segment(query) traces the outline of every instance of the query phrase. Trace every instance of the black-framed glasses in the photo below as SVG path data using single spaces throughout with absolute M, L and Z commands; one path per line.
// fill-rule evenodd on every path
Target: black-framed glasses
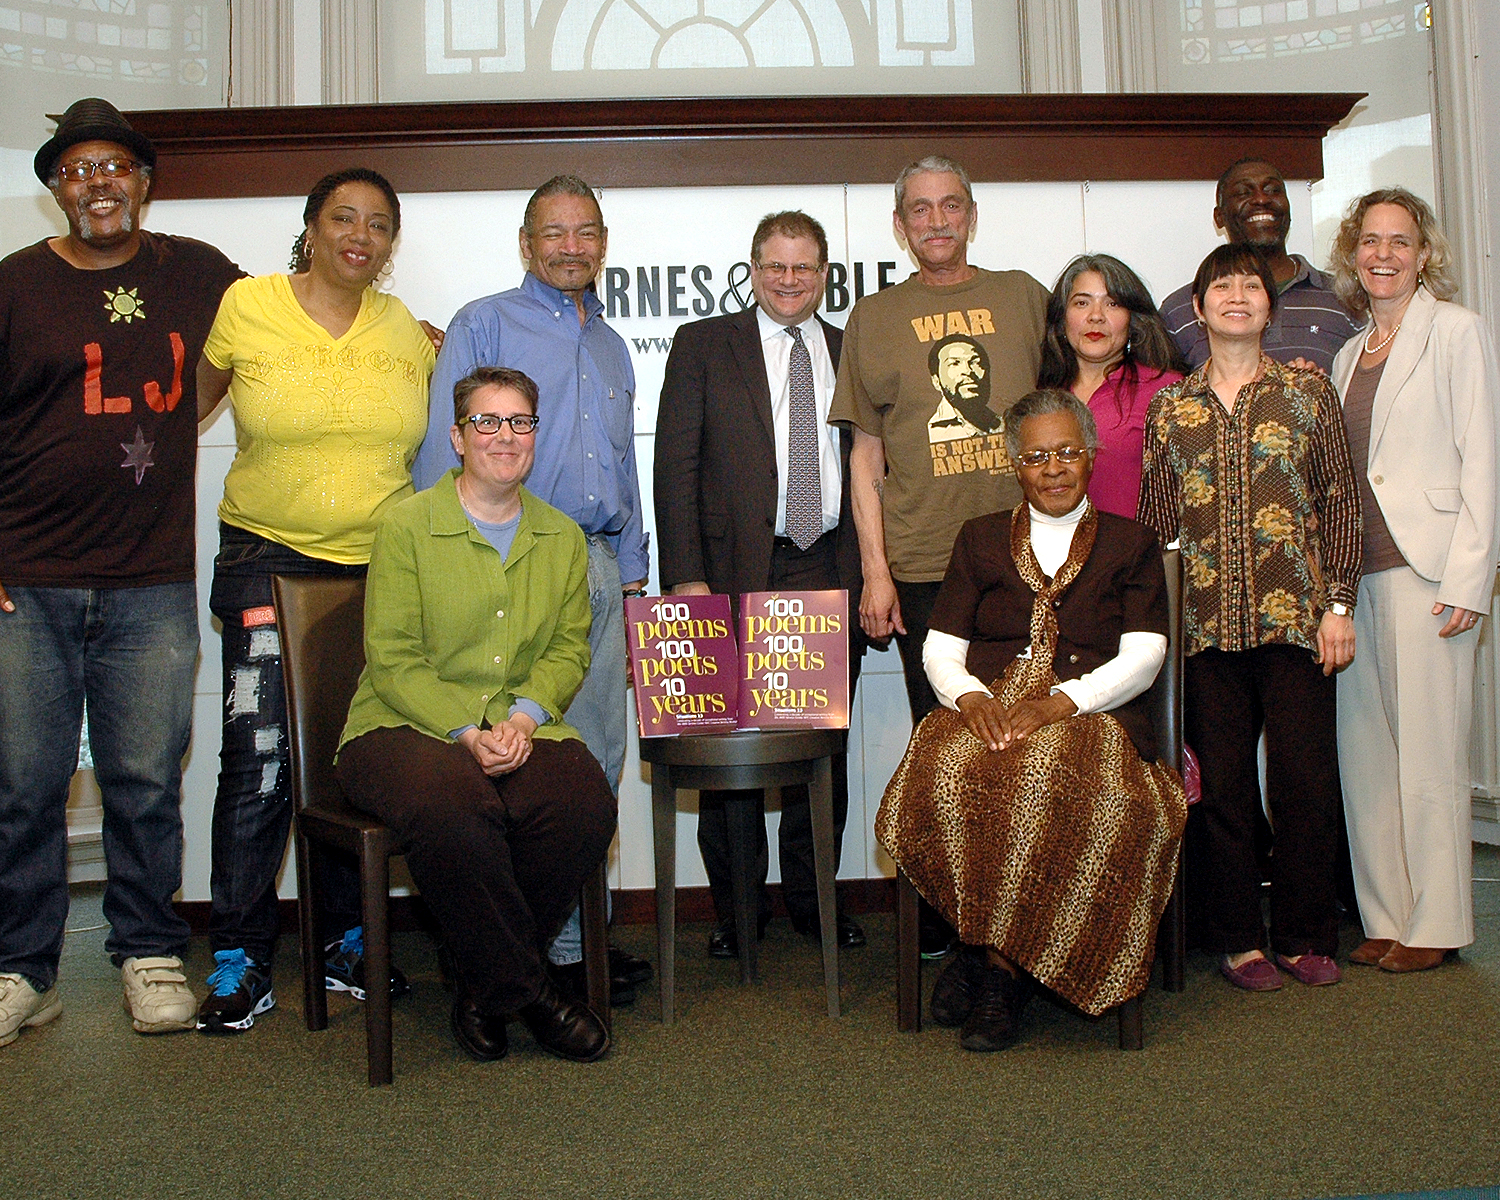
M 508 424 L 515 435 L 528 435 L 533 433 L 539 423 L 539 417 L 528 414 L 518 414 L 505 417 L 488 413 L 471 414 L 464 419 L 473 426 L 478 433 L 492 435 L 498 432 L 502 424 Z
M 1055 450 L 1040 449 L 1026 452 L 1017 456 L 1016 461 L 1018 465 L 1029 468 L 1036 468 L 1044 466 L 1054 457 L 1062 464 L 1072 464 L 1080 461 L 1089 451 L 1085 448 L 1066 446 Z
M 67 180 L 77 182 L 85 181 L 93 177 L 96 171 L 110 179 L 124 178 L 134 173 L 140 165 L 137 161 L 126 159 L 109 159 L 104 161 L 80 160 L 58 165 L 58 177 Z

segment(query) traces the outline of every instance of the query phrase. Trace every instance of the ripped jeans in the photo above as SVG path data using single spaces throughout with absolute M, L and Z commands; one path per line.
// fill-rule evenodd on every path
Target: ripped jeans
M 285 697 L 272 593 L 274 574 L 364 577 L 367 567 L 318 560 L 222 521 L 209 607 L 222 624 L 224 717 L 220 772 L 212 822 L 210 944 L 214 951 L 242 948 L 251 959 L 269 969 L 279 929 L 277 877 L 286 852 L 292 809 Z M 321 940 L 326 944 L 361 922 L 358 868 L 354 857 L 314 848 L 320 857 L 321 907 L 318 917 Z

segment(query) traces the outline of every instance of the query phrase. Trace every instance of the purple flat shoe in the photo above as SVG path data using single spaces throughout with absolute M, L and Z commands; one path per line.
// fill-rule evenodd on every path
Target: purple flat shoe
M 1294 962 L 1287 957 L 1278 953 L 1275 957 L 1280 968 L 1288 973 L 1299 982 L 1308 986 L 1324 986 L 1340 983 L 1342 976 L 1341 970 L 1332 957 L 1326 955 L 1307 953 Z
M 1220 971 L 1232 985 L 1243 990 L 1255 992 L 1264 992 L 1278 990 L 1284 985 L 1276 966 L 1264 958 L 1251 959 L 1237 968 L 1230 966 L 1228 955 L 1221 958 Z

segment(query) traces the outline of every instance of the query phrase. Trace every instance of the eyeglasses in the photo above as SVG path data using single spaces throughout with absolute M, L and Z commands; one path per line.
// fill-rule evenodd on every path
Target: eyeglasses
M 1081 460 L 1089 451 L 1085 448 L 1067 446 L 1054 450 L 1039 449 L 1019 454 L 1015 460 L 1018 465 L 1029 468 L 1036 468 L 1044 466 L 1053 458 L 1064 464 L 1072 464 Z
M 776 262 L 756 263 L 759 270 L 773 277 L 781 277 L 790 271 L 796 279 L 803 280 L 816 276 L 821 273 L 823 269 L 822 265 L 805 263 L 787 264 Z
M 113 179 L 128 177 L 136 171 L 140 164 L 132 160 L 124 159 L 112 159 L 99 162 L 83 160 L 60 164 L 57 170 L 60 178 L 71 181 L 79 182 L 89 180 L 97 171 L 107 178 Z
M 515 435 L 528 435 L 533 433 L 539 423 L 539 419 L 536 415 L 520 414 L 505 417 L 488 413 L 480 413 L 468 416 L 464 420 L 473 425 L 476 431 L 485 435 L 492 435 L 498 432 L 502 424 L 508 424 Z

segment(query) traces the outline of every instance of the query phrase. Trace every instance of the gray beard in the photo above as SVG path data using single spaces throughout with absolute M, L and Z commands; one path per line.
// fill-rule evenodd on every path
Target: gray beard
M 95 235 L 95 231 L 92 225 L 92 219 L 85 203 L 80 205 L 78 215 L 78 230 L 80 239 L 86 243 L 93 242 Z M 134 232 L 135 226 L 135 218 L 126 202 L 121 198 L 123 210 L 120 226 L 122 232 L 126 234 Z

